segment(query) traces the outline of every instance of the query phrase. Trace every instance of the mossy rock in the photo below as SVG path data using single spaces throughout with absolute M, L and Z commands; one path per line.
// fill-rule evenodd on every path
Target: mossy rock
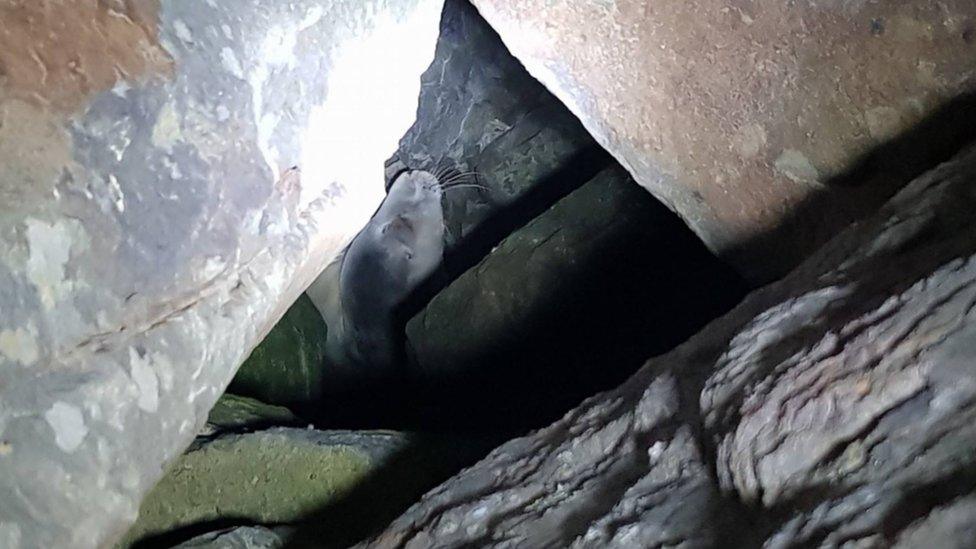
M 165 476 L 143 501 L 138 520 L 121 543 L 121 547 L 130 547 L 137 542 L 143 547 L 170 546 L 186 535 L 209 529 L 218 524 L 286 524 L 300 522 L 341 501 L 349 492 L 407 448 L 410 443 L 406 435 L 389 432 L 314 431 L 309 429 L 278 428 L 260 432 L 226 435 L 200 443 L 179 458 Z
M 252 397 L 266 403 L 285 406 L 293 409 L 316 402 L 322 394 L 327 333 L 327 327 L 320 314 L 308 296 L 303 293 L 266 337 L 255 349 L 239 369 L 228 390 L 235 394 Z
M 295 426 L 301 423 L 300 419 L 285 407 L 266 404 L 252 398 L 225 393 L 218 400 L 210 411 L 205 430 L 201 435 L 211 435 L 217 433 L 248 431 L 263 429 L 278 426 Z

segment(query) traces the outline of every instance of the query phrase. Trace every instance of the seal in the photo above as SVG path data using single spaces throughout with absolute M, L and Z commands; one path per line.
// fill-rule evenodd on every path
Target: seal
M 421 170 L 403 172 L 393 181 L 388 194 L 374 215 L 348 246 L 341 263 L 339 278 L 340 304 L 350 355 L 356 362 L 381 372 L 395 366 L 401 358 L 402 336 L 397 328 L 396 309 L 414 289 L 435 271 L 443 258 L 445 225 L 442 198 L 446 185 L 433 173 Z

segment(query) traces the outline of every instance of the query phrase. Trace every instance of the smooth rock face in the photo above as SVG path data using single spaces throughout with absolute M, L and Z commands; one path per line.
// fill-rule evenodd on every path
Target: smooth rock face
M 722 0 L 687 2 L 536 0 L 472 0 L 524 66 L 576 114 L 593 136 L 629 170 L 638 182 L 678 213 L 710 248 L 754 281 L 765 281 L 785 273 L 853 219 L 873 211 L 905 183 L 974 137 L 974 99 L 961 93 L 976 91 L 976 5 L 971 0 L 886 2 L 730 2 Z
M 619 389 L 591 398 L 552 426 L 499 447 L 485 460 L 437 488 L 368 545 L 379 547 L 525 546 L 530 547 L 644 547 L 661 545 L 702 547 L 891 546 L 971 546 L 976 486 L 976 249 L 976 147 L 912 182 L 868 221 L 848 228 L 784 279 L 753 293 L 734 310 L 673 351 L 655 358 Z
M 414 119 L 420 74 L 432 59 L 441 5 L 437 0 L 250 0 L 230 3 L 171 0 L 156 2 L 39 2 L 14 0 L 0 7 L 0 547 L 100 547 L 112 544 L 135 518 L 140 499 L 200 429 L 210 408 L 250 350 L 341 246 L 369 216 L 382 196 L 382 162 Z

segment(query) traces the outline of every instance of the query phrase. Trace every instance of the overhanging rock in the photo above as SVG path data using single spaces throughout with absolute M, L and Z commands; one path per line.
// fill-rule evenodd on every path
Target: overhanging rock
M 438 0 L 321 0 L 214 2 L 184 0 L 49 3 L 17 0 L 0 5 L 0 499 L 0 547 L 92 547 L 109 545 L 135 518 L 140 500 L 172 459 L 188 444 L 241 361 L 335 252 L 367 219 L 383 196 L 383 162 L 414 118 L 421 74 L 432 59 L 441 6 Z
M 973 100 L 947 101 L 976 87 L 976 4 L 970 0 L 885 2 L 730 2 L 722 0 L 683 2 L 536 0 L 472 0 L 517 59 L 576 114 L 591 133 L 641 184 L 676 211 L 710 248 L 755 281 L 779 277 L 851 221 L 875 210 L 902 185 L 936 162 L 947 158 L 974 133 Z M 881 145 L 873 157 L 864 156 Z

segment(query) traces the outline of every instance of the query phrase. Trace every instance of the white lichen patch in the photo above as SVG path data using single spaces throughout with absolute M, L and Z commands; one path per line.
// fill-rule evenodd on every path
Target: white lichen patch
M 118 212 L 120 213 L 124 212 L 125 207 L 124 202 L 124 194 L 118 180 L 114 174 L 109 174 L 109 183 L 108 187 L 110 196 L 113 204 Z
M 245 78 L 244 72 L 241 64 L 234 51 L 228 47 L 223 47 L 220 54 L 222 67 L 238 79 L 244 80 Z
M 55 434 L 55 443 L 64 451 L 70 453 L 76 450 L 87 436 L 88 432 L 81 410 L 76 406 L 63 402 L 57 402 L 44 414 L 44 418 Z
M 757 123 L 751 123 L 743 126 L 737 131 L 734 140 L 734 146 L 739 155 L 746 159 L 750 159 L 755 157 L 765 148 L 767 141 L 767 135 L 763 126 Z
M 52 224 L 33 218 L 25 220 L 26 229 L 25 233 L 29 252 L 26 267 L 27 277 L 36 288 L 45 308 L 49 309 L 72 288 L 72 284 L 65 280 L 65 267 L 73 252 L 81 252 L 88 248 L 88 236 L 80 222 L 70 219 L 59 219 Z
M 149 355 L 141 356 L 134 348 L 130 348 L 130 375 L 138 390 L 137 405 L 141 410 L 152 413 L 158 409 L 159 401 L 159 383 Z
M 189 28 L 184 21 L 178 19 L 173 22 L 173 29 L 175 34 L 179 39 L 185 43 L 191 43 L 194 41 L 192 33 Z
M 785 149 L 776 160 L 774 164 L 777 170 L 795 183 L 814 184 L 819 183 L 820 179 L 820 173 L 808 158 L 801 152 L 794 149 Z
M 182 132 L 180 126 L 179 116 L 173 101 L 169 101 L 163 107 L 158 114 L 152 133 L 151 139 L 154 146 L 164 149 L 169 150 L 177 143 L 183 140 Z
M 34 333 L 21 327 L 14 330 L 6 330 L 0 331 L 0 355 L 10 360 L 26 365 L 33 364 L 39 357 L 39 349 Z

